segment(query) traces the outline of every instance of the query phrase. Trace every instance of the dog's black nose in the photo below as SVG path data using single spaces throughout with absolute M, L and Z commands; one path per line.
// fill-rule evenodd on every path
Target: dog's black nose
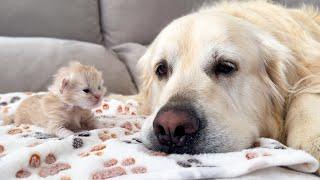
M 158 140 L 161 145 L 165 145 L 171 147 L 180 146 L 184 146 L 186 141 L 199 130 L 199 121 L 196 115 L 186 109 L 168 108 L 164 110 L 160 110 L 154 120 L 153 125 L 154 132 Z

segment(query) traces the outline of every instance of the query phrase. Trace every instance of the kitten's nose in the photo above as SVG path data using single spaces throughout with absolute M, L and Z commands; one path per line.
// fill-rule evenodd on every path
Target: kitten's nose
M 93 94 L 93 95 L 98 101 L 101 97 L 101 95 L 99 94 Z

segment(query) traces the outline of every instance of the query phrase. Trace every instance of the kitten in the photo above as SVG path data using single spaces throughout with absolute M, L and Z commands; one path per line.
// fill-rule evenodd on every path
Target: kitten
M 47 128 L 49 132 L 58 136 L 59 137 L 66 137 L 73 134 L 77 130 L 88 130 L 97 128 L 98 123 L 94 118 L 91 109 L 98 106 L 106 92 L 106 88 L 103 85 L 102 73 L 93 67 L 84 65 L 77 62 L 72 62 L 68 67 L 64 67 L 58 70 L 57 74 L 54 77 L 53 83 L 49 88 L 49 92 L 41 95 L 35 95 L 28 98 L 21 102 L 16 112 L 12 117 L 15 124 L 32 124 Z M 7 117 L 6 124 L 10 123 Z

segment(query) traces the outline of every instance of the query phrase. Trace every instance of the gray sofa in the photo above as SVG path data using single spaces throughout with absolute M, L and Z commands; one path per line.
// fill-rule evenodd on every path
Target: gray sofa
M 139 75 L 135 67 L 136 62 L 161 29 L 173 19 L 188 13 L 204 4 L 215 0 L 25 0 L 21 1 L 13 0 L 1 0 L 0 5 L 0 93 L 19 91 L 44 91 L 50 82 L 52 75 L 58 68 L 65 65 L 70 61 L 76 60 L 95 66 L 103 72 L 106 85 L 110 92 L 125 94 L 133 94 L 138 91 Z M 302 0 L 277 0 L 281 3 L 291 6 L 301 5 Z M 320 5 L 319 0 L 303 0 L 308 4 Z

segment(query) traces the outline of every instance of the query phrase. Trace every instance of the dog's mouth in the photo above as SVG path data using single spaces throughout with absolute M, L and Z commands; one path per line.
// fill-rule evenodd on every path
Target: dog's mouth
M 161 108 L 152 120 L 152 127 L 145 127 L 149 130 L 143 132 L 143 136 L 142 141 L 145 146 L 151 150 L 156 151 L 164 152 L 168 154 L 190 154 L 213 153 L 222 153 L 236 151 L 246 148 L 248 148 L 247 145 L 239 142 L 246 140 L 246 137 L 235 137 L 231 129 L 226 125 L 220 124 L 218 120 L 214 117 L 208 118 L 202 110 L 201 106 L 193 106 L 192 103 L 169 103 Z
M 186 140 L 183 145 L 169 144 L 171 145 L 165 145 L 157 143 L 154 144 L 149 148 L 155 151 L 166 152 L 164 153 L 171 154 L 197 154 L 202 153 L 198 151 L 193 147 L 197 145 L 196 144 L 197 139 L 199 139 L 199 134 L 195 134 L 195 135 L 187 137 L 186 136 Z
M 209 129 L 204 123 L 200 125 L 200 129 L 195 133 L 187 136 L 183 144 L 165 143 L 161 143 L 153 131 L 149 131 L 146 135 L 143 140 L 144 145 L 151 150 L 156 151 L 164 152 L 168 154 L 189 154 L 194 155 L 192 154 L 213 153 L 224 153 L 229 152 L 236 151 L 240 150 L 238 145 L 236 143 L 236 139 L 229 136 L 227 132 L 218 128 L 216 129 Z M 248 148 L 244 147 L 240 149 Z

